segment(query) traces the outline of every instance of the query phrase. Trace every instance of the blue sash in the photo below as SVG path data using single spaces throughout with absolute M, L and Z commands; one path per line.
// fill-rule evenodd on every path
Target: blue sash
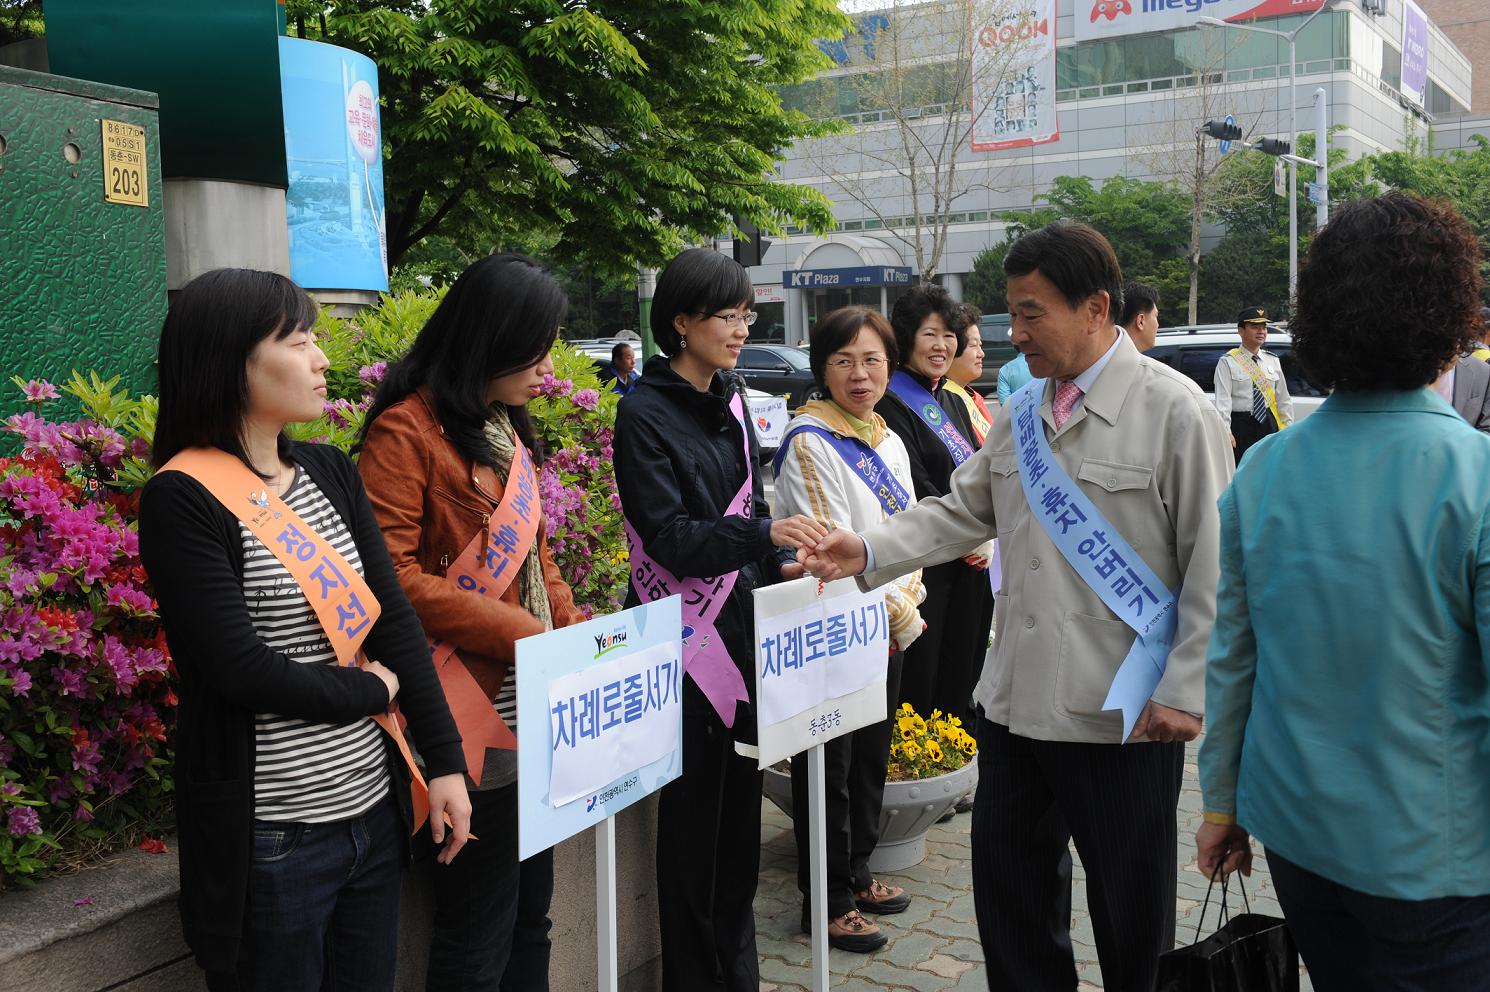
M 779 476 L 781 465 L 787 453 L 790 440 L 798 433 L 814 433 L 824 438 L 876 497 L 887 514 L 893 515 L 909 508 L 915 501 L 895 476 L 875 449 L 857 438 L 844 438 L 816 425 L 802 424 L 793 428 L 783 437 L 773 463 L 775 475 Z
M 1102 514 L 1053 456 L 1038 410 L 1046 379 L 1034 379 L 1010 397 L 1021 484 L 1034 518 L 1074 570 L 1116 616 L 1136 632 L 1135 642 L 1118 670 L 1102 708 L 1122 710 L 1124 743 L 1128 740 L 1139 715 L 1162 679 L 1177 627 L 1177 593 L 1170 591 Z
M 951 455 L 956 466 L 962 465 L 975 451 L 957 429 L 934 396 L 903 370 L 895 373 L 890 382 L 890 390 L 905 401 L 910 408 L 942 442 Z

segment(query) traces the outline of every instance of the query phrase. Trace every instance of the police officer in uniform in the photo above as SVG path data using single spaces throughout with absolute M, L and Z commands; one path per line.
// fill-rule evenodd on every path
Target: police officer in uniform
M 1293 423 L 1294 417 L 1292 403 L 1279 358 L 1261 349 L 1268 331 L 1268 318 L 1262 307 L 1246 307 L 1239 312 L 1237 320 L 1240 346 L 1221 358 L 1214 373 L 1214 395 L 1218 412 L 1230 430 L 1235 459 L 1238 464 L 1248 448 L 1259 440 Z

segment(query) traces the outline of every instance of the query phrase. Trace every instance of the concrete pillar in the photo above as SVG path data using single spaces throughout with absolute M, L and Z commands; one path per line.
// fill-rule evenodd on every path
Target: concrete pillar
M 792 345 L 807 344 L 807 298 L 808 290 L 787 288 L 784 310 L 785 335 L 784 340 L 786 344 Z
M 942 273 L 941 278 L 943 286 L 955 301 L 962 302 L 964 298 L 964 275 L 959 273 Z
M 37 72 L 50 72 L 46 39 L 29 39 L 0 46 L 0 64 Z
M 289 247 L 285 189 L 240 182 L 194 179 L 165 179 L 163 195 L 168 290 L 177 291 L 196 276 L 219 267 L 240 267 L 272 271 L 290 276 Z

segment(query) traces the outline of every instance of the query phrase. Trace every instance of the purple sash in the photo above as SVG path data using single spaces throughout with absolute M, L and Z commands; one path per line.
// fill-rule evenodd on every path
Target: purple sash
M 891 391 L 903 400 L 923 423 L 938 437 L 952 457 L 956 466 L 960 466 L 974 453 L 974 449 L 963 437 L 934 396 L 904 371 L 899 369 L 891 379 L 889 386 Z
M 622 518 L 630 552 L 630 579 L 640 598 L 649 603 L 676 593 L 682 596 L 684 669 L 708 698 L 726 727 L 733 728 L 737 702 L 748 702 L 749 696 L 744 679 L 727 650 L 714 624 L 737 579 L 738 571 L 714 578 L 678 578 L 647 554 L 630 521 Z M 743 404 L 739 393 L 734 393 L 728 405 L 742 432 L 746 472 L 744 484 L 729 503 L 724 515 L 751 517 L 753 482 L 748 429 L 744 421 Z

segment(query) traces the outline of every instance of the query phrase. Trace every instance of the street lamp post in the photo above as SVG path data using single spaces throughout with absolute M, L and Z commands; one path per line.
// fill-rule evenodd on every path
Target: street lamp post
M 1330 9 L 1335 0 L 1325 0 L 1324 4 L 1314 11 L 1293 32 L 1285 32 L 1244 23 L 1230 22 L 1211 16 L 1198 17 L 1198 23 L 1210 26 L 1250 31 L 1273 35 L 1287 40 L 1289 51 L 1289 144 L 1297 142 L 1297 109 L 1296 76 L 1297 72 L 1296 41 L 1299 34 L 1320 14 Z M 1298 279 L 1297 164 L 1289 160 L 1288 169 L 1289 236 L 1289 293 L 1291 301 L 1296 292 Z M 1316 149 L 1316 158 L 1325 162 L 1326 148 Z

